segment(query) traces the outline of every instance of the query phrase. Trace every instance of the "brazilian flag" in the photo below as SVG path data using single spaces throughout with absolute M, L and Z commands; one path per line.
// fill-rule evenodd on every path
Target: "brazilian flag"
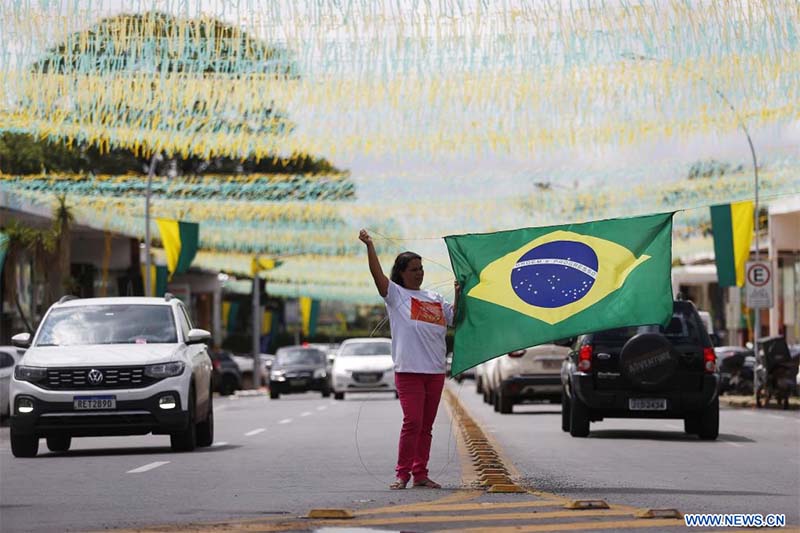
M 462 288 L 462 297 L 457 311 L 452 372 L 456 374 L 507 352 L 599 330 L 632 325 L 668 323 L 672 313 L 671 254 L 672 212 L 639 217 L 607 220 L 559 226 L 520 229 L 493 233 L 446 236 L 445 240 L 455 275 Z
M 167 219 L 156 219 L 167 258 L 167 266 L 170 281 L 175 273 L 185 273 L 189 268 L 197 252 L 199 237 L 199 224 Z

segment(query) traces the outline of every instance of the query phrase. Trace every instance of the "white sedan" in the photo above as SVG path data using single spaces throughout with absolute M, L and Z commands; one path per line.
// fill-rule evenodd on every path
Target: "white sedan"
M 346 392 L 391 392 L 396 394 L 396 387 L 394 381 L 394 368 L 391 353 L 391 338 L 354 338 L 345 340 L 338 349 L 332 366 L 332 386 L 335 400 L 343 400 Z

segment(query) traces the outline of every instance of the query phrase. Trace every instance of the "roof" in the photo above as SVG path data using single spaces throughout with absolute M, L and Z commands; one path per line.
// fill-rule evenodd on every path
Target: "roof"
M 56 305 L 60 307 L 77 307 L 89 305 L 121 305 L 125 304 L 152 305 L 171 305 L 173 301 L 178 301 L 175 299 L 168 301 L 163 298 L 151 297 L 100 297 L 98 298 L 78 298 L 61 303 Z

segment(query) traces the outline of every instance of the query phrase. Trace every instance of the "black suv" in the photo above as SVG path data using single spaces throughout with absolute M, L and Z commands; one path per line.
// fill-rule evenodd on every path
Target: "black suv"
M 561 369 L 562 393 L 562 429 L 575 437 L 588 437 L 591 422 L 611 418 L 683 418 L 686 433 L 696 434 L 703 440 L 716 440 L 719 430 L 719 401 L 718 396 L 719 376 L 711 340 L 693 303 L 686 301 L 674 301 L 672 319 L 666 328 L 657 325 L 626 327 L 585 334 L 577 338 Z

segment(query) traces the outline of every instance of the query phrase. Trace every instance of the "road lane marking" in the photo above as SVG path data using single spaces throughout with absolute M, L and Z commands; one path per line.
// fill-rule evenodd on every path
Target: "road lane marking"
M 327 408 L 327 406 L 323 405 L 322 406 L 318 406 L 317 409 L 319 411 L 326 410 Z
M 286 418 L 288 419 L 284 419 L 280 421 L 279 420 L 279 424 L 287 424 L 292 422 L 292 419 L 290 418 Z
M 783 420 L 784 417 L 777 415 L 772 414 L 768 414 L 767 417 L 780 420 Z
M 726 444 L 737 447 L 741 447 L 744 446 L 740 443 L 732 442 L 728 441 L 724 441 L 726 442 Z
M 310 416 L 312 413 L 308 411 L 301 413 L 301 415 L 299 416 L 303 417 Z
M 141 473 L 157 468 L 167 464 L 171 461 L 159 461 L 144 465 L 140 467 L 125 472 L 130 474 Z
M 212 447 L 217 447 L 224 446 L 228 444 L 228 442 L 223 441 L 221 442 L 214 442 L 212 445 Z
M 245 432 L 245 436 L 250 437 L 248 436 L 253 436 L 260 433 L 265 431 L 265 428 L 259 428 L 246 433 Z

